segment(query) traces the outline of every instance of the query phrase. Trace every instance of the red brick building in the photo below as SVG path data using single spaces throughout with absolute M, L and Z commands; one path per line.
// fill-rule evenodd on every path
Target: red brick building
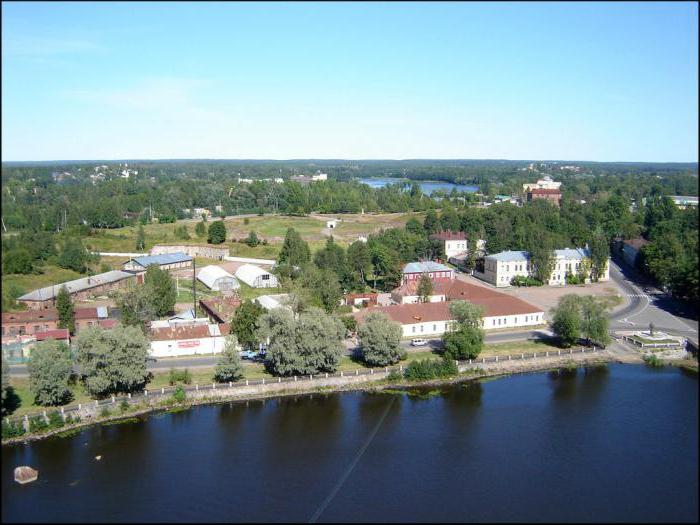
M 1 329 L 2 337 L 24 335 L 35 335 L 57 329 L 58 319 L 58 312 L 54 307 L 49 309 L 2 313 Z M 74 309 L 76 332 L 86 327 L 99 326 L 106 329 L 114 326 L 117 320 L 108 318 L 107 308 L 103 307 L 96 308 L 78 308 Z
M 527 194 L 527 201 L 531 202 L 538 199 L 544 199 L 549 201 L 559 206 L 561 202 L 561 192 L 557 189 L 530 189 Z

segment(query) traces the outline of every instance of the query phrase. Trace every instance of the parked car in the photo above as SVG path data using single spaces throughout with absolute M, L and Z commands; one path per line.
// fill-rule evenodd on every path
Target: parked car
M 429 342 L 425 339 L 417 338 L 411 340 L 411 346 L 426 346 L 428 343 Z
M 249 350 L 245 351 L 241 351 L 241 356 L 243 359 L 247 359 L 254 360 L 258 357 L 258 352 Z

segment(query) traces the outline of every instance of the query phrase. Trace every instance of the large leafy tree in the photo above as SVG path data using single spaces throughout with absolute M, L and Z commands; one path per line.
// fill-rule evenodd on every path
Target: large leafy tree
M 69 386 L 69 381 L 72 371 L 70 352 L 65 343 L 52 340 L 48 340 L 37 343 L 31 353 L 30 360 L 28 365 L 30 390 L 34 396 L 35 403 L 39 405 L 59 405 L 68 402 L 72 396 Z
M 443 336 L 443 343 L 445 350 L 445 355 L 451 359 L 473 359 L 480 353 L 483 347 L 484 335 L 482 325 L 482 321 L 484 313 L 484 307 L 467 301 L 454 301 L 450 303 L 450 312 L 455 321 L 454 330 L 446 332 Z
M 278 308 L 266 313 L 260 318 L 257 336 L 259 340 L 269 340 L 266 356 L 266 367 L 272 374 L 284 376 L 314 374 L 322 372 L 335 372 L 339 363 L 343 348 L 341 341 L 346 329 L 342 322 L 317 308 L 311 308 L 301 313 L 296 319 L 290 310 Z
M 231 382 L 240 380 L 244 375 L 239 353 L 239 345 L 235 335 L 230 335 L 226 338 L 224 348 L 217 365 L 215 369 L 214 380 L 221 382 Z
M 400 345 L 402 334 L 402 329 L 400 324 L 390 320 L 387 315 L 381 312 L 371 312 L 365 317 L 364 322 L 358 327 L 358 335 L 360 343 L 360 353 L 362 360 L 371 366 L 386 366 L 396 363 L 405 357 L 406 352 Z
M 424 273 L 420 276 L 417 287 L 417 294 L 421 302 L 428 302 L 430 297 L 433 292 L 433 286 L 432 281 L 428 275 Z
M 372 271 L 372 260 L 370 251 L 366 242 L 355 241 L 348 247 L 347 254 L 347 259 L 348 269 L 352 277 L 353 288 L 358 289 L 363 289 L 365 285 L 368 276 Z
M 562 346 L 569 347 L 577 342 L 581 331 L 581 324 L 580 301 L 578 296 L 574 294 L 567 294 L 560 298 L 556 307 L 551 310 L 552 321 L 551 325 L 553 333 L 560 339 Z
M 31 274 L 34 270 L 33 260 L 29 251 L 22 248 L 7 250 L 3 255 L 2 261 L 3 263 L 3 273 L 10 274 Z
M 142 332 L 146 332 L 149 323 L 157 317 L 155 300 L 152 296 L 153 292 L 151 287 L 145 286 L 132 286 L 117 296 L 117 305 L 121 313 L 121 323 L 126 326 L 135 326 L 140 328 Z
M 58 313 L 58 322 L 57 324 L 58 328 L 67 328 L 71 334 L 75 332 L 75 317 L 74 306 L 70 295 L 65 285 L 61 287 L 56 297 L 56 306 Z
M 58 258 L 58 265 L 63 268 L 70 269 L 83 274 L 87 269 L 87 265 L 90 260 L 89 254 L 79 238 L 71 237 L 64 242 Z
M 163 270 L 156 265 L 148 265 L 145 275 L 144 285 L 150 292 L 148 295 L 152 302 L 154 311 L 156 316 L 164 316 L 174 311 L 177 294 L 175 282 L 167 271 Z
M 579 299 L 581 314 L 581 322 L 580 326 L 582 335 L 589 342 L 594 342 L 599 344 L 606 345 L 610 339 L 608 332 L 609 326 L 609 319 L 606 313 L 605 308 L 594 296 L 584 296 Z
M 423 225 L 424 229 L 427 234 L 431 234 L 436 232 L 440 230 L 440 222 L 435 211 L 431 209 L 426 214 Z
M 75 341 L 77 363 L 86 389 L 91 395 L 100 396 L 116 393 L 125 393 L 143 389 L 149 376 L 146 365 L 150 343 L 143 333 L 136 327 L 127 326 L 104 330 L 100 328 L 87 328 L 81 331 Z
M 247 348 L 254 348 L 257 344 L 259 340 L 256 335 L 258 319 L 265 313 L 265 309 L 260 305 L 249 300 L 245 300 L 237 309 L 231 322 L 231 332 L 236 335 L 239 343 Z
M 226 228 L 224 223 L 222 220 L 218 220 L 211 223 L 208 229 L 208 243 L 213 244 L 221 244 L 225 242 L 226 238 Z
M 310 251 L 307 243 L 303 240 L 295 229 L 290 227 L 287 230 L 282 248 L 278 257 L 277 263 L 281 265 L 284 264 L 292 266 L 303 266 L 310 261 Z
M 329 270 L 334 272 L 339 282 L 346 282 L 348 273 L 347 268 L 346 253 L 342 247 L 335 243 L 332 235 L 326 242 L 325 247 L 317 251 L 314 257 L 314 261 L 317 267 L 323 270 Z
M 589 244 L 591 264 L 591 279 L 596 282 L 600 276 L 604 275 L 607 267 L 609 255 L 609 243 L 604 234 L 599 232 L 593 235 Z
M 335 311 L 339 307 L 342 296 L 342 291 L 336 274 L 332 271 L 327 269 L 312 271 L 306 271 L 304 275 L 303 284 L 309 289 L 316 305 L 321 307 L 328 313 Z

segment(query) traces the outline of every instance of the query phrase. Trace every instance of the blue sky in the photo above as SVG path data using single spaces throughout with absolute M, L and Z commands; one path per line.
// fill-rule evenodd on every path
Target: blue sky
M 2 3 L 2 160 L 118 159 L 125 158 L 349 158 L 486 158 L 621 161 L 698 161 L 698 8 L 696 3 L 311 3 L 29 3 Z

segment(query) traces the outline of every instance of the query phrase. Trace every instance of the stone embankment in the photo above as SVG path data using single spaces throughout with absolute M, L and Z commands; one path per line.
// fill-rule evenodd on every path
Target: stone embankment
M 391 372 L 403 373 L 404 365 L 393 367 L 318 375 L 242 381 L 238 383 L 198 385 L 187 387 L 185 404 L 190 405 L 213 403 L 231 400 L 258 399 L 323 391 L 329 392 L 381 388 L 388 386 L 421 386 L 421 383 L 409 382 L 401 380 L 388 383 L 387 378 Z M 538 371 L 567 366 L 584 366 L 619 360 L 614 354 L 606 350 L 577 349 L 484 358 L 458 363 L 459 376 L 446 380 L 432 381 L 428 384 L 449 383 L 478 378 Z M 174 406 L 173 394 L 176 387 L 147 390 L 141 395 L 107 399 L 58 409 L 64 419 L 71 415 L 80 416 L 80 423 L 68 426 L 41 434 L 34 434 L 3 440 L 3 444 L 34 440 L 95 423 L 131 417 Z M 118 415 L 122 401 L 126 402 L 134 409 Z M 29 414 L 22 419 L 25 429 L 29 431 Z M 40 415 L 48 421 L 47 410 L 33 415 Z M 110 416 L 104 416 L 106 409 L 110 412 Z

